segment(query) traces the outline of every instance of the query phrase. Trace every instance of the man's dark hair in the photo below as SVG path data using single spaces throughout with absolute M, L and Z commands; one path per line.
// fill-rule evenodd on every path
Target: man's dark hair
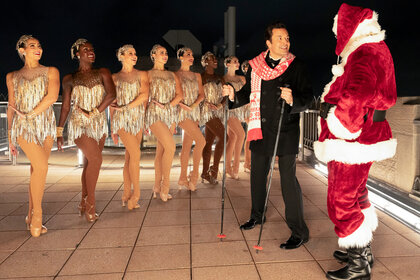
M 265 41 L 269 40 L 271 42 L 273 31 L 273 29 L 280 29 L 282 28 L 287 29 L 286 26 L 286 25 L 279 21 L 277 21 L 267 26 L 264 36 L 265 36 Z

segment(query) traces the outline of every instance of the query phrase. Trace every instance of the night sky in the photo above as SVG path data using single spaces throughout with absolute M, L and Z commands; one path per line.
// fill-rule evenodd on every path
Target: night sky
M 209 1 L 118 1 L 114 0 L 86 1 L 9 1 L 0 3 L 0 95 L 6 96 L 7 91 L 5 80 L 6 73 L 18 69 L 23 65 L 15 50 L 16 41 L 23 34 L 31 34 L 38 38 L 43 46 L 44 52 L 41 63 L 47 66 L 56 66 L 62 76 L 76 70 L 78 64 L 70 59 L 70 48 L 75 40 L 82 37 L 92 42 L 96 51 L 95 67 L 107 67 L 113 72 L 118 72 L 121 64 L 116 60 L 115 52 L 121 45 L 129 43 L 134 45 L 139 56 L 146 57 L 155 43 L 166 44 L 162 37 L 169 29 L 189 29 L 202 43 L 202 52 L 212 51 L 214 44 L 223 40 L 224 34 L 224 13 L 229 6 L 236 6 L 237 40 L 238 47 L 236 53 L 240 61 L 253 58 L 266 48 L 263 36 L 266 25 L 279 19 L 287 25 L 291 40 L 291 52 L 304 60 L 309 67 L 315 94 L 320 95 L 324 86 L 332 78 L 331 65 L 337 62 L 334 53 L 336 43 L 332 29 L 333 19 L 342 1 L 326 0 L 312 1 L 291 0 L 253 1 L 248 0 L 228 1 L 217 0 Z M 420 72 L 414 63 L 420 62 L 416 55 L 420 47 L 417 29 L 414 20 L 416 11 L 409 1 L 378 0 L 380 1 L 344 1 L 349 4 L 368 7 L 378 12 L 380 25 L 386 30 L 386 41 L 393 55 L 396 71 L 398 96 L 418 96 L 417 81 L 420 77 Z M 168 49 L 170 56 L 175 56 L 175 50 Z

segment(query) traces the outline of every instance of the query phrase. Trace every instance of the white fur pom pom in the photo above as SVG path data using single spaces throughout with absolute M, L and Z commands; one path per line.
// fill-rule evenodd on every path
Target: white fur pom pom
M 333 75 L 338 76 L 342 76 L 344 73 L 344 67 L 340 65 L 333 65 L 332 70 Z

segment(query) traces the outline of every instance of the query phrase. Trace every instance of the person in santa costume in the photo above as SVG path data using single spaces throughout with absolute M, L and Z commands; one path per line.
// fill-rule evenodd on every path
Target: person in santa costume
M 342 4 L 334 21 L 333 31 L 337 38 L 336 54 L 342 59 L 340 63 L 332 67 L 333 79 L 325 88 L 321 98 L 320 136 L 318 141 L 314 143 L 315 154 L 318 159 L 328 164 L 328 214 L 335 226 L 335 231 L 339 238 L 338 244 L 347 251 L 334 251 L 334 257 L 341 261 L 347 262 L 346 266 L 336 271 L 327 271 L 327 279 L 370 279 L 371 267 L 373 263 L 373 257 L 370 246 L 372 235 L 378 224 L 378 220 L 374 208 L 370 203 L 366 186 L 369 170 L 373 162 L 391 158 L 395 154 L 397 142 L 392 136 L 391 128 L 385 118 L 385 111 L 394 105 L 397 97 L 393 59 L 387 46 L 384 41 L 385 33 L 378 23 L 378 14 L 369 9 L 353 6 Z

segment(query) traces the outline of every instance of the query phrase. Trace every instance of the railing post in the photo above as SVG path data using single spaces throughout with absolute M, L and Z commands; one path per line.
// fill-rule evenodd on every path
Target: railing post
M 305 116 L 305 112 L 300 112 L 300 130 L 299 145 L 299 149 L 298 160 L 300 161 L 304 161 L 304 151 L 305 147 L 304 142 L 305 121 L 304 120 Z

